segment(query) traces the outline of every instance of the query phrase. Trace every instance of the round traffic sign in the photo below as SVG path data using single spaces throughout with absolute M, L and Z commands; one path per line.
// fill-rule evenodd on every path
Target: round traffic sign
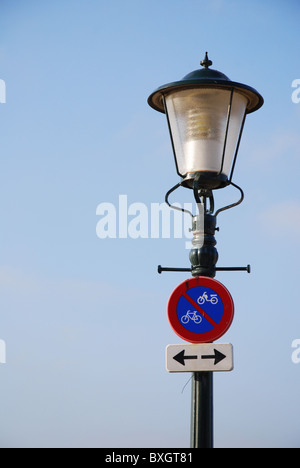
M 230 294 L 223 284 L 209 277 L 195 277 L 187 280 L 182 283 L 174 290 L 169 299 L 167 311 L 170 324 L 175 333 L 184 340 L 193 343 L 207 343 L 215 341 L 225 334 L 231 325 L 234 315 L 234 304 Z

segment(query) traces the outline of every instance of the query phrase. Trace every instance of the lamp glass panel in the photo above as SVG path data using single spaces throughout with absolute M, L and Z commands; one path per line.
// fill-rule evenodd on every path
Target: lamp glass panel
M 222 167 L 222 159 L 226 130 L 228 111 L 230 103 L 231 90 L 212 88 L 196 88 L 176 91 L 166 96 L 166 104 L 177 164 L 179 174 L 183 177 L 188 173 L 201 172 L 221 172 L 228 177 L 235 152 L 247 103 L 247 98 L 237 92 L 233 93 L 232 105 L 228 130 L 223 168 Z

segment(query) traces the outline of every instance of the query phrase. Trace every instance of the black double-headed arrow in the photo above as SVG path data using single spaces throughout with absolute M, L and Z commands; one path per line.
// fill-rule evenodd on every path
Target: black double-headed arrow
M 185 350 L 183 350 L 175 356 L 172 358 L 182 365 L 185 366 L 185 360 L 193 360 L 198 359 L 198 355 L 186 356 L 185 354 Z M 213 359 L 215 360 L 214 365 L 216 365 L 224 359 L 226 358 L 226 356 L 216 349 L 214 349 L 214 355 L 203 355 L 202 354 L 201 359 L 207 359 L 205 360 Z

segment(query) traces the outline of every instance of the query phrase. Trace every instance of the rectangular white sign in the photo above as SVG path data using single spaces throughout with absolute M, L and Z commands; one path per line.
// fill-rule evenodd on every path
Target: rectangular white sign
M 231 344 L 210 343 L 208 344 L 192 344 L 170 345 L 167 346 L 166 355 L 166 366 L 168 372 L 199 372 L 204 371 L 217 372 L 232 371 L 234 366 L 233 363 L 233 348 Z

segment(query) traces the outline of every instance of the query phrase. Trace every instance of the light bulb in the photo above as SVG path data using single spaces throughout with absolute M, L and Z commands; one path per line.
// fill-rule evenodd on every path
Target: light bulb
M 166 97 L 166 103 L 172 135 L 176 156 L 178 171 L 183 177 L 190 173 L 202 172 L 221 173 L 228 176 L 230 169 L 248 99 L 238 93 L 233 94 L 227 138 L 226 131 L 231 99 L 231 90 L 225 89 L 200 88 L 195 90 L 186 89 L 172 93 Z M 225 153 L 223 158 L 224 146 Z

